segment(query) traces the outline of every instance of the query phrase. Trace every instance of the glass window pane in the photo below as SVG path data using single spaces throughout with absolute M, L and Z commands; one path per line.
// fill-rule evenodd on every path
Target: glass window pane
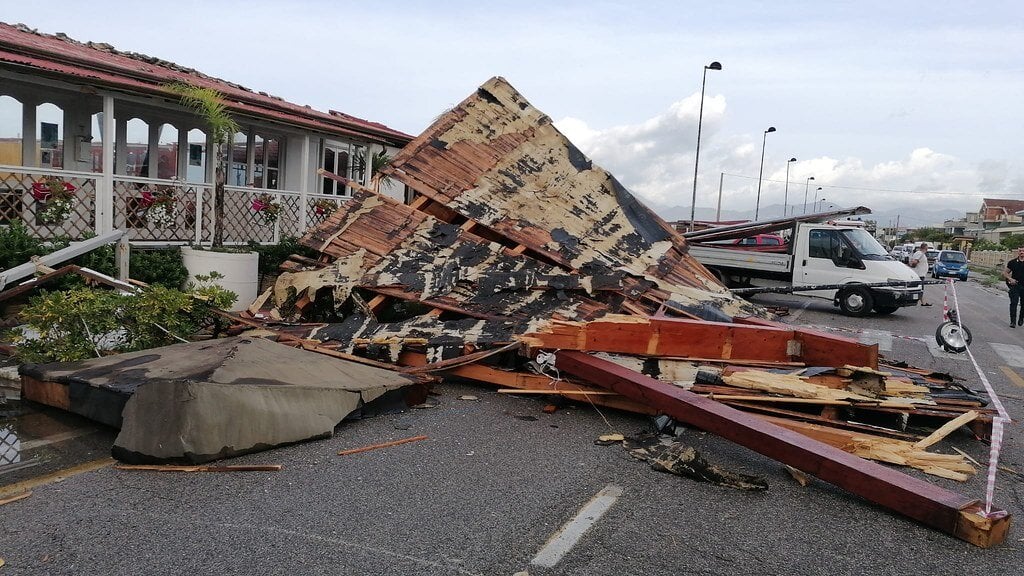
M 158 139 L 159 160 L 156 177 L 162 179 L 172 179 L 177 177 L 178 163 L 178 132 L 177 128 L 170 124 L 163 124 L 160 128 Z
M 197 129 L 191 129 L 188 134 L 188 143 L 186 180 L 189 182 L 205 183 L 207 164 L 206 144 L 207 136 L 204 131 Z
M 131 176 L 141 176 L 146 177 L 150 176 L 148 147 L 149 135 L 149 125 L 140 118 L 132 118 L 127 123 L 126 135 L 127 157 L 125 168 L 125 174 Z
M 22 166 L 22 131 L 23 107 L 22 103 L 10 96 L 0 96 L 0 164 Z
M 36 162 L 40 167 L 63 168 L 63 154 L 64 150 L 63 139 L 63 125 L 64 113 L 62 109 L 52 103 L 45 103 L 37 106 Z

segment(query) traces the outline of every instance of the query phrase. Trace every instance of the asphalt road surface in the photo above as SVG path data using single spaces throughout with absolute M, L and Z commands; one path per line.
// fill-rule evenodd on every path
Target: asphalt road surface
M 544 398 L 498 395 L 493 389 L 457 383 L 439 385 L 428 407 L 341 424 L 332 438 L 237 458 L 231 464 L 283 464 L 280 472 L 218 473 L 155 473 L 117 470 L 107 465 L 53 482 L 53 463 L 75 464 L 59 457 L 37 459 L 38 451 L 59 452 L 61 445 L 77 445 L 76 462 L 95 462 L 113 433 L 102 429 L 75 436 L 85 423 L 40 438 L 20 455 L 25 461 L 46 460 L 37 473 L 0 473 L 0 483 L 37 478 L 31 497 L 0 507 L 0 576 L 20 574 L 428 574 L 509 575 L 852 574 L 1013 574 L 1024 564 L 1024 531 L 1014 526 L 1005 543 L 988 551 L 925 527 L 819 481 L 802 488 L 776 462 L 694 429 L 680 435 L 718 466 L 768 479 L 767 492 L 746 492 L 656 472 L 615 446 L 595 446 L 597 436 L 613 431 L 629 434 L 651 428 L 646 418 L 574 403 L 552 414 L 543 413 Z M 756 297 L 757 302 L 791 306 L 790 323 L 813 326 L 879 345 L 885 357 L 956 375 L 976 389 L 982 386 L 969 358 L 940 351 L 933 340 L 941 314 L 942 287 L 927 288 L 934 307 L 905 309 L 887 317 L 849 318 L 835 314 L 830 303 L 786 295 Z M 1001 464 L 1024 471 L 1019 420 L 1024 392 L 1024 328 L 1009 329 L 1006 294 L 972 282 L 956 284 L 962 320 L 974 333 L 973 353 L 1016 421 L 1007 427 Z M 1023 477 L 999 473 L 995 503 L 1022 519 Z M 985 464 L 989 447 L 961 431 L 937 447 L 944 453 L 957 446 Z M 965 484 L 907 472 L 974 498 L 984 497 L 984 472 Z M 340 457 L 339 450 L 426 434 L 427 440 Z

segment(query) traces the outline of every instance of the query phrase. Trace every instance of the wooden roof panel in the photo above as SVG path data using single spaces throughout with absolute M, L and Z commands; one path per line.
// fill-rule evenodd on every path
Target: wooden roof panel
M 669 225 L 632 196 L 613 176 L 595 165 L 553 126 L 549 118 L 531 105 L 502 78 L 493 78 L 413 141 L 395 157 L 388 172 L 417 191 L 537 252 L 558 252 L 575 267 L 592 266 L 625 267 L 637 273 L 646 273 L 673 283 L 724 294 L 724 289 L 693 259 L 685 254 L 686 242 Z M 674 246 L 679 253 L 666 256 Z

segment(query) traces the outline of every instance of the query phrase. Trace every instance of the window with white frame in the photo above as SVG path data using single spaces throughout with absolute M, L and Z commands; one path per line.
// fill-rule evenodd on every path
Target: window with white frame
M 321 168 L 326 171 L 352 180 L 361 184 L 365 184 L 366 174 L 366 147 L 360 145 L 326 140 L 322 141 Z M 322 194 L 343 195 L 349 195 L 350 193 L 343 184 L 327 177 L 322 177 L 320 190 Z

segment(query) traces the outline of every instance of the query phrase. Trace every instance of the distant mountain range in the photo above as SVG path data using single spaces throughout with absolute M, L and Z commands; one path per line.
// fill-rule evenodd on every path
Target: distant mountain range
M 860 218 L 867 220 L 873 220 L 881 227 L 895 226 L 899 217 L 899 227 L 904 228 L 942 227 L 943 221 L 964 218 L 965 212 L 948 209 L 920 210 L 909 210 L 892 209 L 875 211 Z M 667 221 L 690 220 L 690 208 L 678 206 L 667 207 L 654 204 L 647 204 L 660 216 Z M 719 219 L 723 221 L 740 220 L 751 220 L 754 216 L 754 210 L 723 210 Z M 761 206 L 758 217 L 763 220 L 783 217 L 782 204 Z M 694 218 L 700 221 L 716 220 L 716 209 L 697 206 Z M 842 206 L 826 204 L 825 209 L 829 210 L 842 208 Z

